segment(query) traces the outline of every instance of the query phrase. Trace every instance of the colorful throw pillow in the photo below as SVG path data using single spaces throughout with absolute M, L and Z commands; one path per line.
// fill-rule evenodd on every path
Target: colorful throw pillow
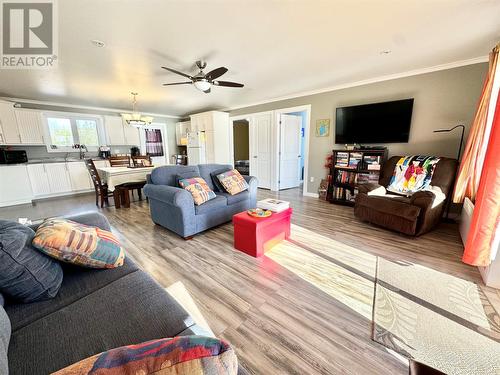
M 416 155 L 418 156 L 408 156 L 400 158 L 396 165 L 387 190 L 398 193 L 411 194 L 417 191 L 425 190 L 429 187 L 434 171 L 436 164 L 441 160 L 437 157 Z
M 204 179 L 200 177 L 191 178 L 183 179 L 179 180 L 179 185 L 186 190 L 190 192 L 193 197 L 194 202 L 196 205 L 200 205 L 216 197 L 215 193 L 209 187 Z
M 125 254 L 124 250 L 117 239 L 111 232 L 95 227 L 87 226 L 70 220 L 59 218 L 52 218 L 44 221 L 37 230 L 32 243 L 34 247 L 46 254 L 59 260 L 81 266 L 91 268 L 115 268 L 123 265 Z
M 36 233 L 30 228 L 26 226 L 12 221 L 4 220 L 0 220 L 0 289 L 1 293 L 19 302 L 26 303 L 44 300 L 55 297 L 60 289 L 63 278 L 63 271 L 59 262 L 41 253 L 32 246 L 32 241 Z
M 211 178 L 214 185 L 217 191 L 221 192 L 225 192 L 226 191 L 224 187 L 219 180 L 217 176 L 220 174 L 225 173 L 232 170 L 229 168 L 225 167 L 227 168 L 220 168 L 210 173 Z
M 241 175 L 235 168 L 231 170 L 217 175 L 218 179 L 226 191 L 231 195 L 235 195 L 243 191 L 248 189 L 248 184 Z
M 236 375 L 238 366 L 235 352 L 225 341 L 214 338 L 199 336 L 180 336 L 178 337 L 154 340 L 136 345 L 124 346 L 98 354 L 56 372 L 52 375 L 95 375 L 99 374 L 116 375 L 147 375 L 151 374 L 160 375 L 194 374 L 199 375 Z

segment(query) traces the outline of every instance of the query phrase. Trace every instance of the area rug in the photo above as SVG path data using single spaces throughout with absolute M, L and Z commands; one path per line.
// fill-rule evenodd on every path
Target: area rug
M 500 316 L 479 286 L 474 283 L 423 266 L 401 262 L 392 262 L 378 257 L 373 314 L 373 340 L 407 357 L 412 358 L 448 374 L 500 374 Z

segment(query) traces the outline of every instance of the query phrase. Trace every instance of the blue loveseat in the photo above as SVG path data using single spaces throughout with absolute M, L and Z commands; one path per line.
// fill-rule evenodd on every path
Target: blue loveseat
M 216 171 L 231 169 L 231 165 L 210 164 L 192 166 L 163 166 L 154 169 L 147 179 L 147 183 L 144 188 L 145 195 L 149 198 L 152 221 L 186 238 L 198 233 L 231 220 L 233 215 L 256 206 L 257 179 L 255 177 L 243 176 L 249 185 L 249 189 L 234 196 L 218 189 L 213 183 L 211 173 Z M 191 194 L 178 186 L 177 175 L 189 176 L 190 174 L 202 177 L 216 194 L 216 198 L 196 207 Z

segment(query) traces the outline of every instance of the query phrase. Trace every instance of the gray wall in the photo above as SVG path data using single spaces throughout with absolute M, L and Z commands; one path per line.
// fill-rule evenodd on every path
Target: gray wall
M 321 179 L 325 177 L 327 172 L 324 166 L 324 160 L 334 147 L 342 149 L 342 145 L 334 145 L 335 123 L 334 113 L 337 107 L 408 98 L 415 98 L 409 143 L 387 144 L 389 155 L 427 154 L 452 157 L 456 156 L 459 140 L 459 132 L 434 134 L 433 129 L 449 128 L 462 122 L 466 127 L 467 133 L 475 112 L 488 64 L 482 63 L 446 70 L 355 87 L 248 107 L 231 111 L 229 115 L 234 116 L 310 104 L 311 108 L 311 119 L 308 170 L 309 178 L 314 177 L 314 182 L 307 181 L 307 192 L 316 193 Z M 315 137 L 315 120 L 330 118 L 332 126 L 329 137 Z
M 249 126 L 248 121 L 244 120 L 238 121 L 233 121 L 233 133 L 234 155 L 234 162 L 238 160 L 249 160 Z

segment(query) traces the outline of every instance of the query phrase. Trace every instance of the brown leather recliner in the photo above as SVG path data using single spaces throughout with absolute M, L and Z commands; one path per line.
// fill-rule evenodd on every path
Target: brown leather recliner
M 392 193 L 384 189 L 389 185 L 396 163 L 402 156 L 393 156 L 386 161 L 381 170 L 378 184 L 359 184 L 354 209 L 355 216 L 362 220 L 396 231 L 409 235 L 417 236 L 429 231 L 439 223 L 447 200 L 448 194 L 452 194 L 454 178 L 458 163 L 456 159 L 442 157 L 436 165 L 430 184 L 432 191 L 419 191 L 410 196 L 406 196 Z

